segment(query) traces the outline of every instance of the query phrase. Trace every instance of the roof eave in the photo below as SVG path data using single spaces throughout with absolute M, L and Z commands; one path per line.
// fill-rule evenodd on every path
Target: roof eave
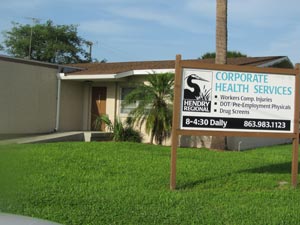
M 89 74 L 83 75 L 85 74 L 79 75 L 67 75 L 64 73 L 60 73 L 59 76 L 60 79 L 63 80 L 72 80 L 77 81 L 94 80 L 101 80 L 114 79 L 116 78 L 116 74 Z
M 0 55 L 0 60 L 9 62 L 25 64 L 37 66 L 52 68 L 59 68 L 63 70 L 64 72 L 67 71 L 83 70 L 83 68 L 74 67 L 66 65 L 53 63 L 46 62 L 29 59 L 20 58 L 3 55 Z
M 146 75 L 161 73 L 174 73 L 175 71 L 175 69 L 146 69 L 142 70 L 132 70 L 124 72 L 113 74 L 89 74 L 71 75 L 67 75 L 64 73 L 60 73 L 59 76 L 61 80 L 75 80 L 80 81 L 89 80 L 93 81 L 94 80 L 100 80 L 115 79 L 119 79 L 131 76 L 135 76 Z
M 258 67 L 263 67 L 261 68 L 266 67 L 272 67 L 272 66 L 280 63 L 286 60 L 286 61 L 290 62 L 291 65 L 293 65 L 289 58 L 286 56 L 281 56 L 283 57 L 267 62 L 257 66 Z

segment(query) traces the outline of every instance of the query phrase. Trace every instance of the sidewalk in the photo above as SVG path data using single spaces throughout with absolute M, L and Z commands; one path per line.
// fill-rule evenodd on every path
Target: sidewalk
M 60 142 L 69 141 L 67 142 L 77 141 L 82 142 L 82 141 L 86 142 L 95 141 L 110 141 L 112 137 L 110 133 L 105 132 L 89 131 L 74 131 L 72 132 L 61 132 L 49 134 L 40 135 L 27 137 L 11 139 L 3 140 L 0 141 L 0 145 L 9 144 L 17 144 L 38 143 Z
M 20 138 L 4 140 L 0 141 L 0 144 L 17 144 L 36 143 L 54 142 L 65 141 L 85 141 L 84 134 L 84 132 L 80 131 L 82 132 L 65 132 L 48 134 L 33 136 Z

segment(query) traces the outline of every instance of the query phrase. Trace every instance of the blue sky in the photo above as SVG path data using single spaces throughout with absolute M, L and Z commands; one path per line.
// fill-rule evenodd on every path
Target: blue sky
M 74 24 L 79 25 L 78 30 L 79 35 L 85 39 L 94 42 L 93 51 L 93 57 L 100 60 L 106 58 L 108 62 L 175 59 L 175 54 L 182 54 L 183 59 L 190 59 L 199 57 L 205 53 L 215 51 L 215 0 L 93 0 L 10 0 L 2 4 L 0 10 L 0 30 L 10 30 L 12 21 L 24 24 L 29 24 L 33 22 L 28 17 L 38 18 L 43 23 L 50 19 L 56 24 Z M 300 5 L 299 0 L 228 0 L 228 49 L 239 51 L 250 56 L 266 56 L 281 55 L 288 56 L 294 64 L 300 61 Z M 2 42 L 3 36 L 0 40 Z

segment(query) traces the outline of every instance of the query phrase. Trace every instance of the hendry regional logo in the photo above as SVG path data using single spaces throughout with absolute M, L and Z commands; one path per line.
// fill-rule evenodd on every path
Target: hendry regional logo
M 197 75 L 199 74 L 190 73 L 185 76 L 184 81 L 183 105 L 183 111 L 196 112 L 210 112 L 211 110 L 211 83 L 209 80 L 205 79 L 201 76 Z

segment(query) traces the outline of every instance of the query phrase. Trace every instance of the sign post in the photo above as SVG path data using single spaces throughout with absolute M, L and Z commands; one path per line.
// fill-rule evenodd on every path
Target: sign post
M 293 146 L 292 165 L 292 186 L 295 187 L 297 186 L 298 166 L 298 158 L 299 138 L 299 120 L 300 104 L 299 100 L 300 90 L 300 64 L 296 64 L 296 87 L 295 94 L 296 92 L 295 105 L 295 115 L 294 120 L 295 132 L 296 136 L 293 139 Z
M 176 153 L 178 145 L 178 136 L 183 135 L 202 136 L 200 135 L 219 136 L 273 137 L 276 138 L 291 138 L 293 142 L 292 179 L 292 185 L 296 188 L 298 169 L 299 118 L 299 64 L 295 70 L 291 69 L 285 69 L 263 68 L 225 65 L 204 64 L 200 62 L 182 61 L 180 55 L 176 55 L 175 77 L 174 100 L 172 135 L 171 169 L 170 187 L 173 191 L 176 187 Z
M 175 67 L 175 71 L 174 92 L 174 102 L 173 111 L 172 132 L 172 136 L 171 143 L 172 141 L 171 150 L 171 159 L 170 188 L 171 190 L 175 190 L 176 186 L 176 165 L 177 155 L 178 139 L 178 135 L 177 130 L 178 132 L 179 126 L 180 114 L 177 112 L 180 112 L 180 101 L 177 101 L 182 97 L 180 96 L 181 90 L 181 64 L 180 66 L 181 59 L 181 55 L 177 55 L 176 58 Z

